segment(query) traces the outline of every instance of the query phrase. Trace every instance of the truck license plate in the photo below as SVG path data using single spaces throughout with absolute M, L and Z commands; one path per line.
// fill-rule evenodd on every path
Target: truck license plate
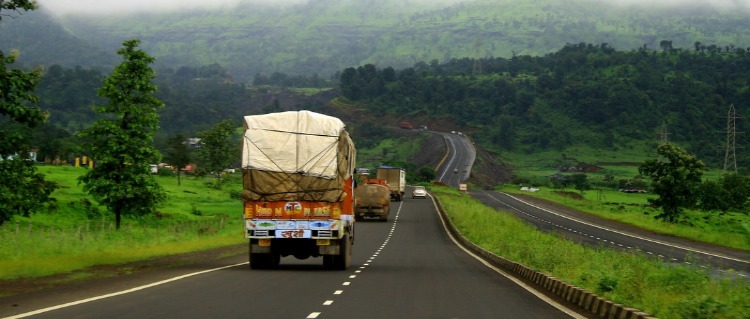
M 271 240 L 269 239 L 259 239 L 258 241 L 258 245 L 262 247 L 266 247 L 271 246 Z
M 326 246 L 330 245 L 330 239 L 317 239 L 316 241 L 318 246 Z

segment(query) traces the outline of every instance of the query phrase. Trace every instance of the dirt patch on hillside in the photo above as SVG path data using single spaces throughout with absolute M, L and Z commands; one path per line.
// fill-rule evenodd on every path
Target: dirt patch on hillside
M 474 143 L 476 152 L 476 159 L 468 182 L 477 186 L 483 189 L 491 189 L 495 186 L 511 181 L 514 177 L 511 166 L 498 160 L 498 154 L 489 151 Z
M 447 151 L 447 147 L 443 137 L 437 134 L 429 134 L 422 145 L 419 152 L 413 157 L 408 160 L 411 162 L 416 163 L 421 166 L 426 166 L 437 170 L 438 166 L 444 158 Z
M 480 146 L 475 144 L 476 158 L 469 178 L 467 182 L 483 189 L 490 189 L 497 185 L 511 181 L 513 177 L 512 168 L 504 163 L 498 163 L 498 155 L 484 149 Z M 421 147 L 419 154 L 409 160 L 412 162 L 437 169 L 447 153 L 447 147 L 444 138 L 438 134 L 430 134 Z

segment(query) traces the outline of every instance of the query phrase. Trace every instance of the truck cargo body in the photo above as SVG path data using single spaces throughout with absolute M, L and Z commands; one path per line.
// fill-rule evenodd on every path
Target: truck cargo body
M 390 210 L 390 190 L 385 180 L 379 179 L 367 179 L 355 189 L 355 196 L 356 200 L 355 209 L 355 220 L 363 220 L 364 218 L 375 217 L 382 221 L 387 221 Z
M 324 266 L 335 269 L 345 269 L 349 266 L 354 235 L 354 195 L 352 173 L 354 169 L 356 150 L 341 121 L 336 118 L 308 111 L 292 111 L 245 117 L 245 129 L 242 158 L 245 235 L 249 240 L 250 268 L 272 268 L 279 264 L 281 257 L 292 256 L 302 260 L 311 257 L 323 257 Z
M 389 187 L 390 191 L 391 199 L 397 201 L 401 201 L 403 198 L 405 193 L 406 179 L 405 181 L 406 174 L 403 168 L 385 166 L 381 166 L 376 169 L 376 178 L 385 180 Z

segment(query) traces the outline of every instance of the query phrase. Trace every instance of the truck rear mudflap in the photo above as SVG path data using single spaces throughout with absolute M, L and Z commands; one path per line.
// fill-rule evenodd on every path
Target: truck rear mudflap
M 249 251 L 250 261 L 250 265 L 252 269 L 266 269 L 278 267 L 282 257 L 289 256 L 293 256 L 298 259 L 306 259 L 310 257 L 322 257 L 324 268 L 343 270 L 347 269 L 351 262 L 351 249 L 352 241 L 348 234 L 339 239 L 269 239 L 266 246 L 265 239 L 250 239 Z

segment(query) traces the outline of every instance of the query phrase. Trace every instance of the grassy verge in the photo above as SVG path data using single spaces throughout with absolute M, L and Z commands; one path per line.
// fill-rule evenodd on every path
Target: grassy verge
M 750 285 L 747 280 L 733 278 L 731 274 L 720 277 L 710 275 L 706 270 L 696 267 L 666 264 L 659 260 L 641 254 L 624 252 L 604 247 L 589 248 L 551 234 L 538 231 L 510 214 L 490 208 L 471 198 L 452 189 L 434 186 L 432 192 L 437 195 L 447 213 L 461 233 L 471 241 L 494 253 L 536 269 L 594 292 L 615 302 L 643 310 L 663 319 L 678 318 L 750 318 Z
M 537 192 L 520 191 L 516 185 L 504 185 L 500 190 L 510 193 L 529 195 L 549 200 L 596 216 L 637 226 L 641 228 L 656 232 L 739 249 L 750 250 L 750 235 L 744 227 L 750 226 L 750 215 L 736 212 L 714 213 L 686 210 L 680 223 L 669 223 L 657 220 L 652 217 L 661 212 L 648 204 L 647 200 L 655 196 L 647 194 L 626 194 L 613 190 L 587 191 L 582 194 L 573 190 L 564 191 L 543 187 Z M 567 196 L 570 192 L 575 193 L 575 197 Z
M 167 192 L 168 200 L 158 211 L 158 216 L 138 218 L 124 218 L 120 230 L 115 229 L 113 216 L 90 199 L 75 179 L 84 172 L 85 168 L 42 166 L 39 170 L 45 174 L 47 180 L 56 182 L 60 186 L 52 195 L 56 200 L 48 212 L 25 217 L 17 217 L 12 221 L 0 226 L 0 280 L 37 277 L 69 272 L 97 265 L 119 264 L 161 256 L 209 249 L 243 243 L 240 199 L 236 197 L 241 187 L 240 174 L 227 175 L 222 190 L 214 188 L 215 180 L 183 176 L 181 185 L 177 185 L 177 177 L 158 176 L 157 179 Z
M 653 218 L 662 211 L 647 204 L 649 198 L 655 198 L 654 194 L 623 193 L 616 190 L 621 182 L 634 182 L 636 188 L 646 189 L 649 182 L 639 176 L 638 168 L 641 162 L 656 157 L 654 143 L 644 142 L 622 146 L 615 150 L 579 145 L 569 147 L 563 150 L 551 150 L 529 154 L 506 152 L 500 152 L 504 161 L 514 164 L 516 183 L 539 188 L 539 192 L 530 192 L 520 191 L 520 185 L 506 184 L 498 189 L 505 192 L 528 195 L 544 199 L 603 218 L 622 222 L 655 232 L 738 249 L 750 250 L 750 214 L 746 212 L 713 212 L 685 210 L 678 223 L 666 223 Z M 564 190 L 551 188 L 551 177 L 555 174 L 570 175 L 574 173 L 561 173 L 559 167 L 581 163 L 595 164 L 601 171 L 586 173 L 588 181 L 597 189 L 588 190 L 581 194 L 571 188 Z M 723 172 L 719 170 L 707 170 L 704 175 L 704 180 L 718 180 Z M 580 196 L 567 196 L 571 194 Z

